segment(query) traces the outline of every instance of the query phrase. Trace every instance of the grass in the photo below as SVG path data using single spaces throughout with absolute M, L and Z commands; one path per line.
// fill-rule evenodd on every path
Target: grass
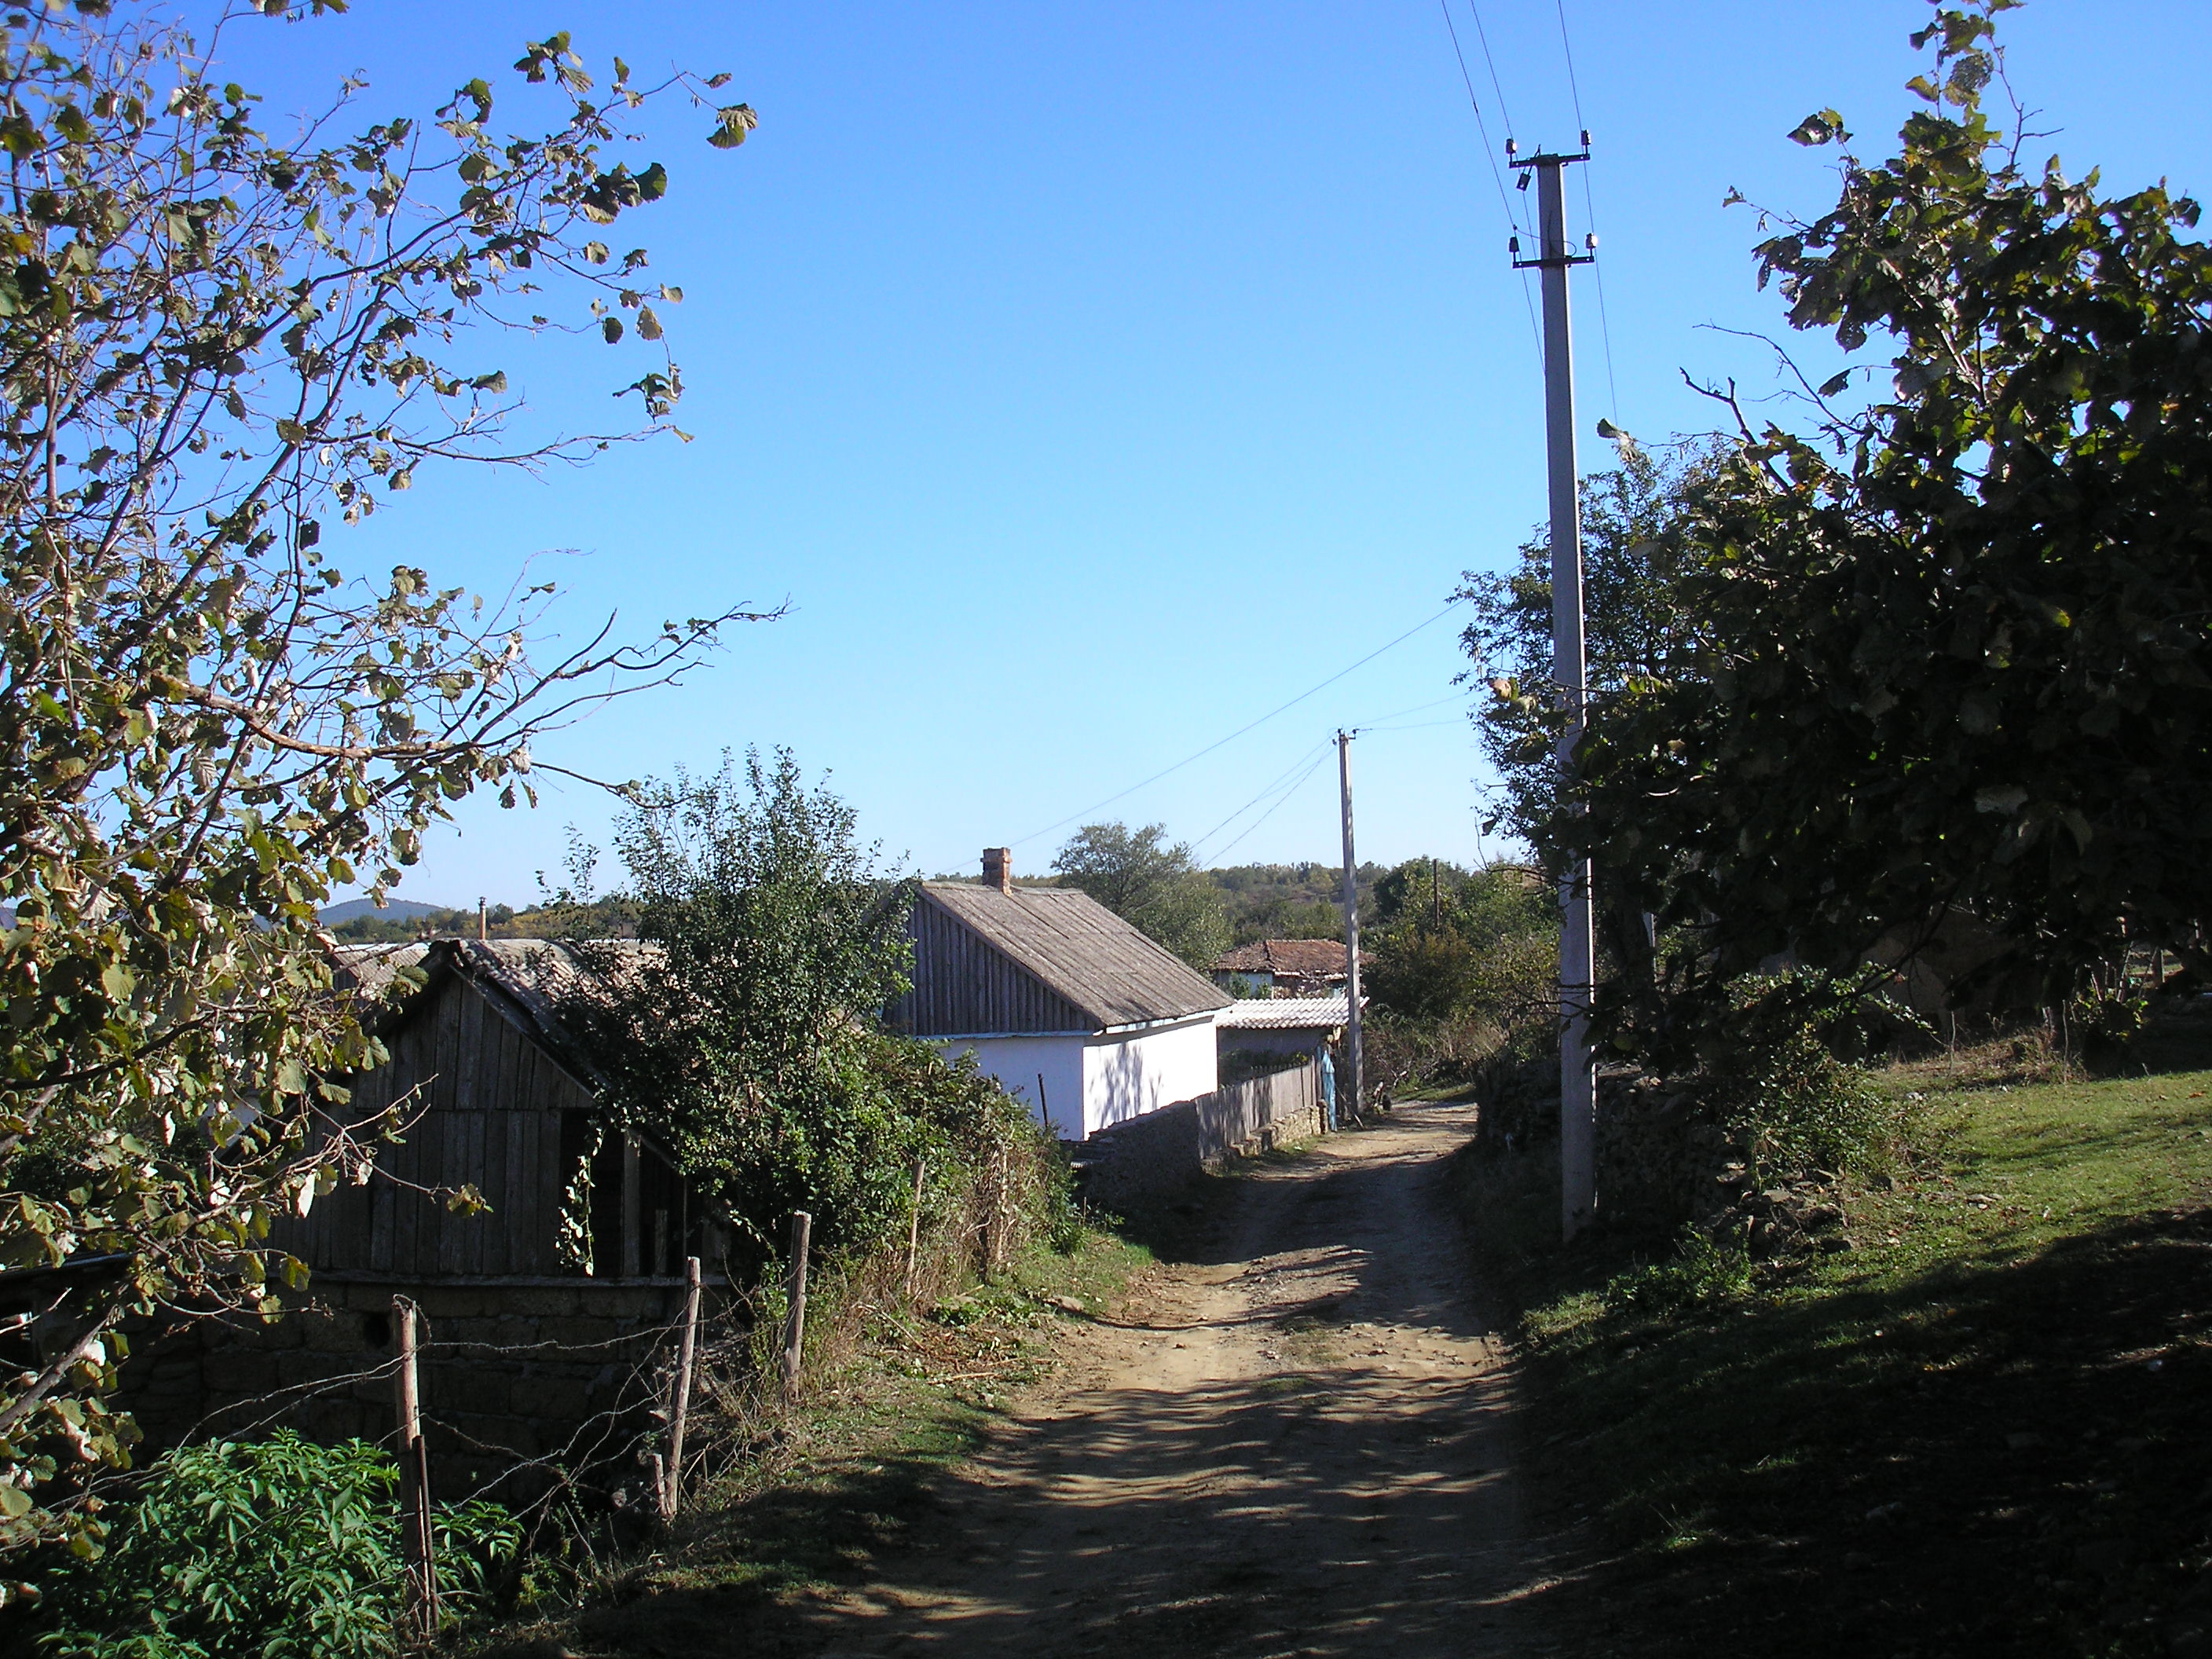
M 487 1654 L 546 1653 L 566 1644 L 596 1655 L 737 1654 L 757 1659 L 815 1650 L 793 1604 L 809 1591 L 865 1577 L 877 1553 L 902 1544 L 931 1514 L 933 1483 L 975 1450 L 1005 1408 L 1006 1393 L 1049 1368 L 1051 1334 L 1060 1322 L 1110 1301 L 1150 1260 L 1147 1251 L 1107 1233 L 1090 1231 L 1073 1254 L 1036 1246 L 988 1285 L 975 1285 L 919 1319 L 879 1318 L 830 1372 L 812 1380 L 800 1406 L 741 1449 L 730 1469 L 693 1499 L 671 1534 L 621 1559 L 592 1564 L 586 1594 L 504 1628 L 481 1650 Z
M 1927 1153 L 1891 1173 L 1838 1184 L 1848 1247 L 1725 1275 L 1679 1271 L 1666 1296 L 1650 1294 L 1652 1249 L 1599 1237 L 1564 1253 L 1543 1242 L 1555 1224 L 1555 1164 L 1469 1165 L 1465 1177 L 1478 1250 L 1519 1304 L 1531 1400 L 1528 1481 L 1554 1526 L 1582 1532 L 1592 1575 L 1552 1595 L 1591 1652 L 1736 1652 L 1773 1643 L 1801 1655 L 2212 1652 L 2212 1452 L 2200 1425 L 2212 1360 L 2212 1071 L 2030 1083 L 2003 1050 L 1891 1072 L 1885 1083 L 1924 1109 Z

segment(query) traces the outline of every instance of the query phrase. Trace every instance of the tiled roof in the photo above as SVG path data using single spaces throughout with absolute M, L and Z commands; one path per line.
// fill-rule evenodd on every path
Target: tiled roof
M 925 884 L 922 893 L 990 946 L 1071 1005 L 1099 1029 L 1186 1017 L 1226 1006 L 1231 1000 L 1219 988 L 1128 923 L 1079 890 L 1024 886 L 1006 893 L 994 886 L 950 882 Z
M 1345 975 L 1346 953 L 1340 939 L 1278 939 L 1258 942 L 1234 949 L 1217 960 L 1213 971 L 1250 974 L 1263 973 L 1306 977 Z M 1363 951 L 1361 956 L 1363 969 L 1371 959 L 1371 954 Z

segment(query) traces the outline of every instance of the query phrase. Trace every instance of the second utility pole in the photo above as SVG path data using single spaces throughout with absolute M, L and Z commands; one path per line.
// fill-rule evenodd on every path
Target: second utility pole
M 1586 665 L 1569 276 L 1571 268 L 1594 257 L 1571 252 L 1565 225 L 1564 168 L 1589 160 L 1589 134 L 1579 154 L 1541 153 L 1522 161 L 1506 145 L 1511 167 L 1534 171 L 1539 207 L 1540 258 L 1515 264 L 1540 269 L 1543 311 L 1555 687 L 1566 720 L 1556 750 L 1558 774 L 1563 792 L 1573 781 L 1575 748 L 1586 722 Z M 1562 930 L 1559 962 L 1562 1231 L 1570 1240 L 1593 1218 L 1595 1203 L 1596 1089 L 1589 1031 L 1595 950 L 1590 861 L 1577 856 L 1561 874 Z
M 1342 898 L 1347 967 L 1347 1014 L 1346 1047 L 1347 1096 L 1352 1115 L 1360 1109 L 1363 1069 L 1358 896 L 1352 793 L 1349 765 L 1349 746 L 1353 732 L 1340 730 L 1337 736 L 1340 756 L 1343 860 Z

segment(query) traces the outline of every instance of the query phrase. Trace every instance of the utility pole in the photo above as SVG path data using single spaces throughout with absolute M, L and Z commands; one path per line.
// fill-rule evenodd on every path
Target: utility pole
M 1358 896 L 1349 749 L 1353 732 L 1340 729 L 1337 737 L 1340 756 L 1343 869 L 1342 901 L 1347 966 L 1346 1084 L 1352 1111 L 1356 1115 L 1361 1108 L 1363 1069 Z
M 1577 743 L 1586 725 L 1586 665 L 1569 276 L 1571 266 L 1594 259 L 1595 237 L 1582 255 L 1571 251 L 1565 224 L 1564 168 L 1589 161 L 1589 135 L 1584 131 L 1579 153 L 1540 153 L 1523 161 L 1508 140 L 1509 165 L 1535 175 L 1540 245 L 1538 258 L 1514 261 L 1516 268 L 1538 268 L 1541 271 L 1553 619 L 1553 678 L 1566 722 L 1555 754 L 1562 789 L 1572 784 Z M 1570 1240 L 1592 1219 L 1595 1206 L 1596 1075 L 1589 1037 L 1595 949 L 1590 861 L 1584 856 L 1571 862 L 1561 876 L 1562 931 L 1559 963 L 1562 1218 L 1563 1237 Z

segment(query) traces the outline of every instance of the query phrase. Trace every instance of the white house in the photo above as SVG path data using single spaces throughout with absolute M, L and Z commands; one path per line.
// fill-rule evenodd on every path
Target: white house
M 1007 849 L 989 849 L 984 855 L 984 883 L 923 883 L 908 924 L 914 947 L 913 989 L 890 1010 L 893 1025 L 957 1052 L 973 1052 L 981 1069 L 1022 1099 L 1063 1139 L 1081 1139 L 1110 1125 L 1214 1091 L 1218 1085 L 1216 1018 L 1231 1000 L 1213 984 L 1080 890 L 1014 885 Z

